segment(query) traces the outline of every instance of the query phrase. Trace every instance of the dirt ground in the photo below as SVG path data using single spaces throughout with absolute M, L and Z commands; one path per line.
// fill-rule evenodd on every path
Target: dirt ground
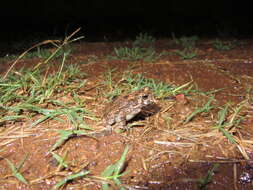
M 94 113 L 100 120 L 103 116 L 103 111 L 107 106 L 103 97 L 97 96 L 99 84 L 104 80 L 104 73 L 110 69 L 117 69 L 112 73 L 116 80 L 121 77 L 124 72 L 129 71 L 136 74 L 140 72 L 143 76 L 174 85 L 181 85 L 191 82 L 194 88 L 202 92 L 218 91 L 211 94 L 216 98 L 213 102 L 214 108 L 208 113 L 199 114 L 186 124 L 180 122 L 188 114 L 207 102 L 209 98 L 208 93 L 202 95 L 182 96 L 182 101 L 179 96 L 170 97 L 166 99 L 158 99 L 157 104 L 158 109 L 151 115 L 143 119 L 143 125 L 132 128 L 128 131 L 121 133 L 114 132 L 108 136 L 103 136 L 96 139 L 85 136 L 71 138 L 53 152 L 63 156 L 67 152 L 66 160 L 70 165 L 68 169 L 57 171 L 57 165 L 49 152 L 59 137 L 58 129 L 71 129 L 70 123 L 51 120 L 44 122 L 33 128 L 27 127 L 31 121 L 21 121 L 0 126 L 0 188 L 2 190 L 20 189 L 24 190 L 37 189 L 51 189 L 55 184 L 69 175 L 81 171 L 90 171 L 87 177 L 76 179 L 64 185 L 61 189 L 101 189 L 101 179 L 97 177 L 108 166 L 118 161 L 127 145 L 129 148 L 124 169 L 127 173 L 119 179 L 126 189 L 163 189 L 174 190 L 211 189 L 222 190 L 226 189 L 245 190 L 253 189 L 253 165 L 252 161 L 253 155 L 253 94 L 252 90 L 253 80 L 253 40 L 244 38 L 243 44 L 228 51 L 219 51 L 213 48 L 210 39 L 200 40 L 197 45 L 197 57 L 187 60 L 182 60 L 179 55 L 171 54 L 179 47 L 172 45 L 170 39 L 158 39 L 154 45 L 157 52 L 166 51 L 168 54 L 153 62 L 138 61 L 134 62 L 118 60 L 109 60 L 105 57 L 112 52 L 114 47 L 119 47 L 125 44 L 117 42 L 110 42 L 92 43 L 82 42 L 74 44 L 75 49 L 68 60 L 69 64 L 79 64 L 86 77 L 87 82 L 79 96 L 85 100 L 86 107 Z M 231 119 L 236 108 L 243 104 L 240 113 L 243 117 L 238 126 L 228 129 L 235 139 L 237 143 L 231 143 L 220 130 L 216 128 L 218 111 L 229 102 L 230 109 L 226 121 Z M 27 155 L 27 158 L 20 172 L 30 182 L 29 186 L 20 182 L 13 176 L 5 157 L 16 165 Z M 21 60 L 16 66 L 16 70 L 24 65 L 32 66 L 38 64 L 38 58 Z M 12 62 L 0 63 L 2 73 L 8 69 Z M 98 121 L 86 120 L 90 127 L 96 128 Z M 201 187 L 201 180 L 206 179 L 211 176 L 210 180 L 206 185 Z M 1 134 L 8 129 L 8 137 Z M 120 189 L 112 184 L 111 189 Z M 82 63 L 92 59 L 86 65 Z

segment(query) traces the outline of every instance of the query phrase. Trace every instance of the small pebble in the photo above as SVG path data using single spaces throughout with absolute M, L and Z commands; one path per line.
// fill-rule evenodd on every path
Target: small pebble
M 252 181 L 253 177 L 252 175 L 247 172 L 243 172 L 240 176 L 239 179 L 241 183 L 250 183 Z

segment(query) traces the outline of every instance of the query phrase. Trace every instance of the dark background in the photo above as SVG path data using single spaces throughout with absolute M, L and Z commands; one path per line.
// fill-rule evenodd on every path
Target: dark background
M 132 37 L 141 32 L 147 32 L 155 36 L 169 37 L 173 31 L 176 36 L 187 35 L 212 36 L 223 37 L 248 37 L 253 35 L 252 8 L 249 2 L 241 1 L 219 0 L 166 0 L 162 1 L 158 0 L 149 1 L 137 0 L 45 0 L 8 0 L 10 1 L 3 0 L 0 7 L 1 29 L 1 42 L 22 39 L 55 36 L 63 36 L 82 26 L 82 32 L 88 41 L 99 41 L 104 39 L 111 40 L 119 40 Z

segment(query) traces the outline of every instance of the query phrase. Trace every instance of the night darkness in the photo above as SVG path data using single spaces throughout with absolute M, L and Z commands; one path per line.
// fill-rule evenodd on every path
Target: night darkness
M 253 34 L 253 25 L 251 21 L 252 15 L 251 6 L 245 2 L 224 0 L 202 1 L 204 0 L 186 1 L 171 0 L 165 1 L 150 1 L 130 0 L 126 1 L 112 0 L 85 1 L 81 0 L 66 1 L 60 0 L 46 0 L 40 1 L 25 0 L 21 1 L 3 1 L 0 8 L 1 24 L 1 40 L 14 40 L 20 38 L 27 38 L 35 36 L 60 36 L 73 31 L 78 27 L 82 27 L 82 31 L 85 35 L 87 40 L 93 40 L 98 41 L 105 36 L 112 40 L 116 40 L 134 36 L 138 33 L 143 32 L 148 32 L 156 36 L 171 36 L 172 31 L 178 35 L 196 35 L 209 36 L 218 35 L 227 37 L 231 36 L 236 37 L 248 36 Z

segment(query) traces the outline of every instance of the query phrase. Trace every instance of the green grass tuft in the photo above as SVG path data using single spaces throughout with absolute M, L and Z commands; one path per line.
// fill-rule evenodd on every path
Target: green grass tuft
M 136 37 L 136 38 L 134 42 L 133 41 L 133 46 L 136 47 L 142 47 L 146 45 L 150 46 L 154 46 L 153 45 L 155 42 L 155 38 L 147 33 L 141 33 L 137 36 Z
M 186 94 L 190 92 L 191 86 L 188 86 L 192 83 L 190 82 L 178 87 L 178 86 L 167 84 L 166 83 L 157 81 L 151 78 L 146 78 L 141 75 L 142 74 L 137 74 L 135 75 L 131 73 L 129 73 L 125 75 L 124 78 L 125 79 L 127 88 L 133 91 L 141 89 L 145 87 L 149 87 L 153 91 L 155 96 L 159 99 L 161 99 L 170 96 L 174 96 L 177 94 L 181 93 Z M 186 87 L 189 87 L 187 90 Z
M 182 46 L 184 49 L 188 50 L 192 49 L 196 46 L 196 42 L 199 40 L 198 36 L 191 36 L 189 37 L 183 36 L 179 38 L 177 38 L 176 39 L 175 34 L 172 33 L 173 42 L 178 45 Z
M 181 57 L 183 59 L 191 59 L 197 56 L 197 55 L 196 51 L 192 50 L 189 50 L 185 49 L 183 50 L 177 50 L 175 53 Z
M 237 142 L 235 138 L 234 138 L 232 133 L 228 131 L 230 130 L 225 128 L 231 127 L 231 123 L 227 122 L 227 116 L 228 112 L 229 104 L 228 104 L 218 112 L 218 118 L 217 125 L 214 127 L 216 128 L 220 131 L 222 132 L 222 133 L 231 143 L 236 144 L 237 144 Z M 235 123 L 237 123 L 236 121 Z
M 207 112 L 206 113 L 210 111 L 210 110 L 214 108 L 214 106 L 211 106 L 212 101 L 214 100 L 214 96 L 211 96 L 208 101 L 203 107 L 199 108 L 194 111 L 188 116 L 184 122 L 184 124 L 188 123 L 190 121 L 197 115 L 203 112 Z
M 213 46 L 216 50 L 221 51 L 227 51 L 233 49 L 235 46 L 236 45 L 231 42 L 224 42 L 220 40 L 216 39 L 213 43 Z
M 112 55 L 107 58 L 112 59 L 116 59 L 130 61 L 138 61 L 142 60 L 148 62 L 152 62 L 160 58 L 160 54 L 159 56 L 154 49 L 155 48 L 150 47 L 146 48 L 140 47 L 134 47 L 130 48 L 126 47 L 122 47 L 118 48 L 115 48 L 114 50 L 114 54 L 116 55 L 112 56 Z
M 122 184 L 119 178 L 127 172 L 123 173 L 122 174 L 122 170 L 124 167 L 125 162 L 127 153 L 129 148 L 127 147 L 126 147 L 120 159 L 114 164 L 108 166 L 101 174 L 102 177 L 106 179 L 104 180 L 111 180 L 118 186 L 120 190 L 124 190 L 126 189 L 122 187 Z M 102 189 L 105 190 L 109 190 L 110 188 L 109 184 L 105 182 L 103 182 L 102 185 Z
M 11 169 L 12 171 L 12 175 L 20 181 L 25 184 L 28 185 L 29 183 L 23 176 L 20 172 L 20 170 L 24 164 L 27 159 L 27 156 L 25 156 L 23 160 L 17 165 L 19 166 L 15 166 L 9 159 L 5 158 L 5 159 L 7 162 L 7 163 Z

